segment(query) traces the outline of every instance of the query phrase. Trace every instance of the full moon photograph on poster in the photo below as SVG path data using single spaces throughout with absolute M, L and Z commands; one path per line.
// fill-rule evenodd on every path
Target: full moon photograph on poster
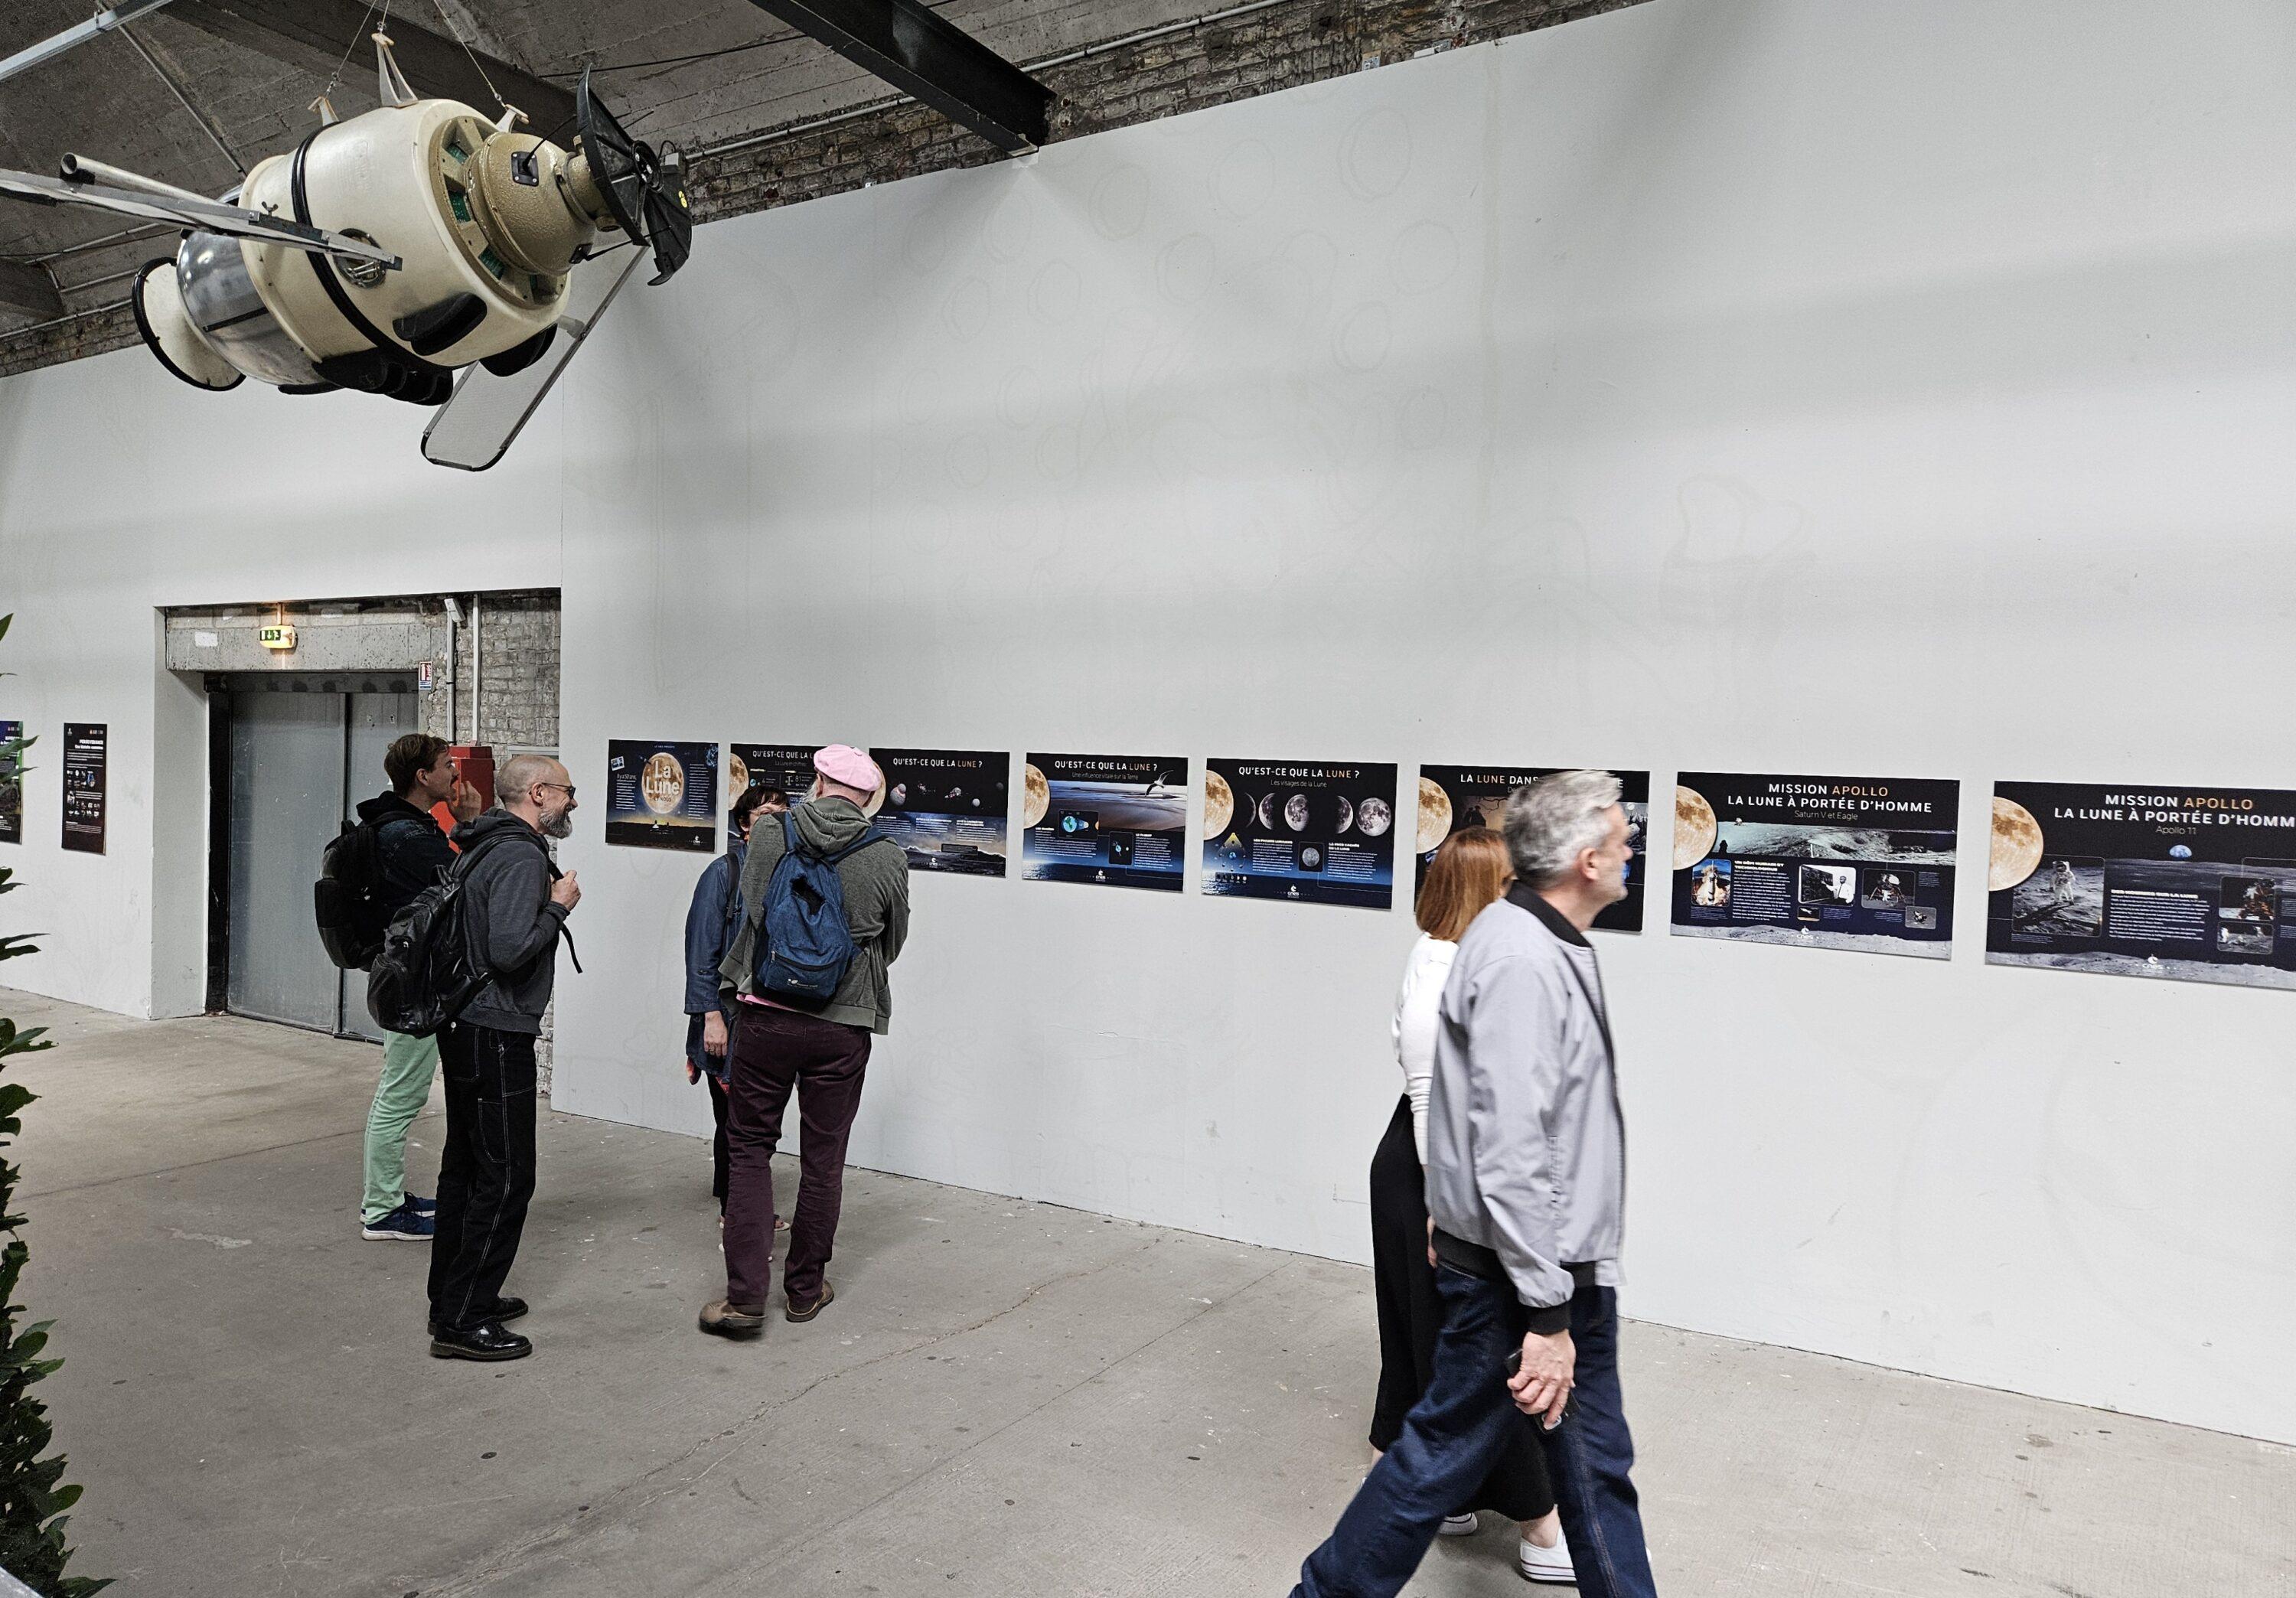
M 1390 906 L 1393 895 L 1395 765 L 1214 759 L 1206 762 L 1202 893 L 1212 896 L 1260 897 L 1376 907 Z
M 605 841 L 611 845 L 713 853 L 717 843 L 718 747 L 716 743 L 615 740 L 608 742 Z

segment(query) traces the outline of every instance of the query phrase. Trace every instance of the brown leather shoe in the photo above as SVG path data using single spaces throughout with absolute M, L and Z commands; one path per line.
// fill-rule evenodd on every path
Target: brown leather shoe
M 804 1323 L 815 1318 L 824 1307 L 834 1301 L 834 1286 L 824 1278 L 819 1294 L 808 1303 L 801 1305 L 793 1299 L 787 1300 L 785 1309 L 785 1320 L 793 1323 Z
M 699 1330 L 705 1333 L 737 1340 L 755 1339 L 761 1334 L 766 1317 L 762 1307 L 754 1311 L 742 1309 L 724 1299 L 710 1302 L 701 1313 L 698 1321 Z

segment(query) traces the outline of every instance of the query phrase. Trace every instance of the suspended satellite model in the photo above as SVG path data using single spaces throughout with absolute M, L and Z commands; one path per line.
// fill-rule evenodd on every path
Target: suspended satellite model
M 381 32 L 375 34 L 381 107 L 345 119 L 320 99 L 321 126 L 293 149 L 255 164 L 240 187 L 217 201 L 74 155 L 64 156 L 59 179 L 0 170 L 0 193 L 38 203 L 88 206 L 185 228 L 176 255 L 150 262 L 135 278 L 132 302 L 142 339 L 169 373 L 201 389 L 224 391 L 250 377 L 298 395 L 350 389 L 444 409 L 425 434 L 426 456 L 479 471 L 496 461 L 649 246 L 660 284 L 688 259 L 693 228 L 679 158 L 631 137 L 581 78 L 571 152 L 520 127 L 523 114 L 508 105 L 493 119 L 460 102 L 414 95 Z

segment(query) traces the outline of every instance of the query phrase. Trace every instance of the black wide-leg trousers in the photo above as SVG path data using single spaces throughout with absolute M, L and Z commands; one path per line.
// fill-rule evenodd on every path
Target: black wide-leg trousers
M 436 1225 L 429 1280 L 430 1318 L 442 1332 L 466 1332 L 490 1318 L 517 1252 L 536 1179 L 537 1075 L 534 1037 L 455 1022 L 438 1034 L 446 1094 L 447 1128 L 438 1184 Z

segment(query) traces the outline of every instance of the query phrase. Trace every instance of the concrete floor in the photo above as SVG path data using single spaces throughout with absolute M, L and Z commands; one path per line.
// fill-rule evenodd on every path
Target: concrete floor
M 742 1347 L 697 1336 L 692 1315 L 722 1282 L 702 1144 L 555 1114 L 543 1119 L 540 1192 L 512 1288 L 532 1299 L 536 1358 L 503 1368 L 432 1361 L 424 1351 L 422 1247 L 361 1242 L 352 1224 L 364 1107 L 379 1056 L 369 1047 L 228 1019 L 143 1024 L 3 993 L 0 1009 L 54 1028 L 64 1046 L 19 1065 L 37 1093 L 20 1149 L 32 1262 L 21 1293 L 68 1363 L 44 1389 L 85 1500 L 72 1520 L 80 1574 L 113 1576 L 134 1594 L 462 1595 L 1282 1594 L 1357 1481 L 1376 1355 L 1368 1274 L 1331 1263 L 864 1171 L 849 1182 L 831 1311 Z M 1628 1390 L 1656 1566 L 1669 1594 L 2296 1595 L 2296 1450 L 1639 1324 L 1628 1333 Z M 1518 1594 L 1504 1532 L 1434 1551 L 1412 1594 Z M 436 1110 L 416 1127 L 422 1177 L 435 1166 Z

